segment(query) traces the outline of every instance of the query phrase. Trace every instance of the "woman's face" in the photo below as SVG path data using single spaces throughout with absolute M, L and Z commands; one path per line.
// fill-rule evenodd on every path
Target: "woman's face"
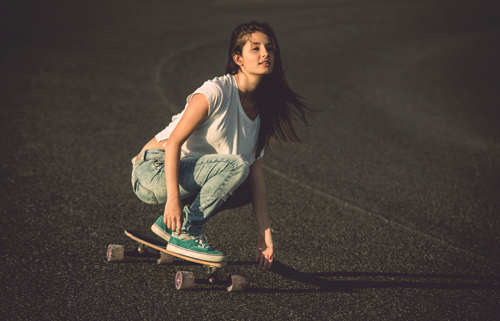
M 272 73 L 275 60 L 275 56 L 271 39 L 265 34 L 260 32 L 256 32 L 251 34 L 242 49 L 242 54 L 233 56 L 235 61 L 240 67 L 241 71 L 248 74 L 259 75 L 264 76 Z

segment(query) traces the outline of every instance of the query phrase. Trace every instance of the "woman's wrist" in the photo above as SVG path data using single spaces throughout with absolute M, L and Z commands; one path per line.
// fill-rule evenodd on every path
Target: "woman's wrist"
M 272 233 L 271 227 L 270 226 L 268 227 L 263 229 L 259 229 L 259 234 L 263 235 L 264 236 L 271 235 Z

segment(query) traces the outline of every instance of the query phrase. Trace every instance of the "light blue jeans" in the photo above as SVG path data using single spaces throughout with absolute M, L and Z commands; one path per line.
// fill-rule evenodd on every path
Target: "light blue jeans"
M 201 234 L 203 226 L 209 218 L 220 211 L 245 205 L 251 202 L 250 190 L 247 178 L 250 171 L 249 165 L 245 159 L 238 155 L 226 155 L 215 154 L 207 155 L 198 158 L 190 157 L 180 159 L 179 180 L 179 189 L 180 197 L 184 205 L 183 211 L 184 217 L 182 231 L 195 235 Z M 132 187 L 139 199 L 149 204 L 159 204 L 166 203 L 167 193 L 164 164 L 164 149 L 149 149 L 141 152 L 139 161 L 135 157 L 131 160 L 133 165 L 132 174 Z

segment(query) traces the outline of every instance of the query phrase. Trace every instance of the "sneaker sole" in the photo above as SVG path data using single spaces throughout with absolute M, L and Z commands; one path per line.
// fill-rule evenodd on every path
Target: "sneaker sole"
M 169 234 L 161 228 L 160 228 L 156 223 L 151 226 L 151 230 L 157 235 L 168 242 L 170 241 L 170 234 Z
M 175 253 L 188 257 L 200 260 L 217 263 L 224 262 L 225 260 L 225 255 L 217 255 L 207 254 L 201 253 L 183 248 L 173 244 L 169 243 L 166 248 L 166 250 Z

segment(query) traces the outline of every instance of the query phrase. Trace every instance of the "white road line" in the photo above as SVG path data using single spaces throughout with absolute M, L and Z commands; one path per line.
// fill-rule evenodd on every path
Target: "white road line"
M 389 219 L 381 214 L 361 208 L 346 201 L 324 192 L 300 181 L 292 178 L 264 164 L 264 169 L 292 183 L 309 190 L 332 201 L 341 207 L 352 210 L 366 216 L 376 217 L 384 222 L 402 229 L 416 234 L 446 246 L 446 247 L 459 252 L 462 252 L 477 259 L 489 261 L 486 257 L 477 254 L 465 249 L 453 245 L 441 239 L 408 226 L 393 220 Z

